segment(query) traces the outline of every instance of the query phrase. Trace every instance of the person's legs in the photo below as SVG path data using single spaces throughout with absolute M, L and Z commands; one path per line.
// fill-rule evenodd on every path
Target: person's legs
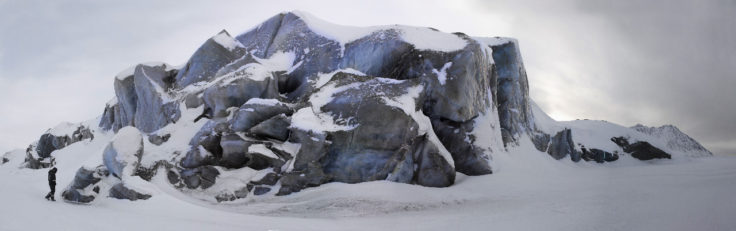
M 48 195 L 47 194 L 47 199 L 51 199 L 49 200 L 55 201 L 54 197 L 55 193 L 55 182 L 51 181 L 53 182 L 49 182 L 50 191 Z

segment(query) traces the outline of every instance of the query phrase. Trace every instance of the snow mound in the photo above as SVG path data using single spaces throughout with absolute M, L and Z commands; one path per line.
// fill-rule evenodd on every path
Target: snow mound
M 120 129 L 111 142 L 112 146 L 117 152 L 116 160 L 119 162 L 128 163 L 132 163 L 137 162 L 139 157 L 134 156 L 137 155 L 141 155 L 137 152 L 143 148 L 141 141 L 142 141 L 142 136 L 140 132 L 135 127 L 130 126 Z
M 403 40 L 415 46 L 416 49 L 423 50 L 433 50 L 445 52 L 450 52 L 462 49 L 467 45 L 467 42 L 455 35 L 438 31 L 430 28 L 405 26 L 400 25 L 386 26 L 358 27 L 340 25 L 331 23 L 318 18 L 306 12 L 300 11 L 293 11 L 293 13 L 301 18 L 315 32 L 327 38 L 337 41 L 343 46 L 348 43 L 367 36 L 377 31 L 384 30 L 395 30 L 399 31 Z

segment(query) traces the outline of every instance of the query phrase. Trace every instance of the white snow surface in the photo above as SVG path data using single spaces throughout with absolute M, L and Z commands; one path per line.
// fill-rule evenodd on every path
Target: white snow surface
M 126 78 L 134 75 L 136 65 L 130 67 L 125 69 L 117 74 L 115 77 L 118 80 L 123 80 Z
M 127 126 L 120 129 L 111 142 L 114 148 L 117 152 L 116 160 L 120 162 L 130 163 L 137 161 L 137 157 L 135 157 L 136 152 L 141 149 L 142 141 L 142 136 L 140 132 L 137 128 L 131 126 Z
M 71 123 L 67 122 L 63 122 L 52 128 L 47 131 L 47 132 L 54 136 L 58 136 L 61 137 L 65 136 L 69 136 L 71 137 L 74 132 L 79 128 L 80 124 Z
M 286 52 L 278 51 L 266 59 L 262 59 L 254 56 L 255 59 L 264 67 L 270 71 L 274 72 L 275 71 L 287 71 L 291 69 L 295 66 L 294 62 L 296 58 L 296 54 L 293 52 Z
M 136 67 L 139 65 L 152 66 L 163 66 L 165 67 L 165 71 L 170 71 L 175 69 L 179 69 L 180 67 L 171 65 L 163 62 L 153 61 L 155 62 L 145 62 L 135 65 L 129 67 L 118 73 L 115 77 L 118 80 L 123 80 L 129 77 L 134 75 Z
M 135 170 L 135 167 L 140 161 L 137 155 L 139 150 L 143 150 L 143 142 L 141 132 L 136 128 L 131 126 L 127 126 L 120 129 L 117 134 L 115 134 L 110 143 L 116 152 L 115 159 L 118 163 L 123 163 L 125 167 L 122 169 L 121 176 L 124 181 L 130 178 L 129 176 L 133 174 Z M 97 161 L 87 162 L 86 166 L 90 169 L 92 169 L 97 165 Z M 100 158 L 101 161 L 104 158 Z
M 350 68 L 346 68 L 344 69 L 340 69 L 333 71 L 329 73 L 318 73 L 317 79 L 314 82 L 313 86 L 316 88 L 320 88 L 330 81 L 334 75 L 340 72 L 361 76 L 366 76 L 366 74 L 354 69 Z
M 314 107 L 305 107 L 296 111 L 292 116 L 292 124 L 289 126 L 292 128 L 296 128 L 305 131 L 311 131 L 319 133 L 330 131 L 350 130 L 354 128 L 354 126 L 341 125 L 336 123 L 331 115 L 327 114 L 328 113 L 316 112 L 314 111 Z
M 280 158 L 263 144 L 253 144 L 255 145 L 250 145 L 247 150 L 247 152 L 252 153 L 258 153 L 270 158 L 274 159 L 278 159 Z
M 244 49 L 244 47 L 241 43 L 230 36 L 225 32 L 224 31 L 212 37 L 213 41 L 214 41 L 223 47 L 231 51 L 239 47 Z
M 257 63 L 250 63 L 240 67 L 234 71 L 224 75 L 211 82 L 216 82 L 221 81 L 218 83 L 222 86 L 227 85 L 236 80 L 243 78 L 244 76 L 250 79 L 257 81 L 262 81 L 268 78 L 273 78 L 271 70 L 267 68 L 261 64 Z
M 481 113 L 478 117 L 474 119 L 474 129 L 469 135 L 474 136 L 476 141 L 474 144 L 483 149 L 488 158 L 492 158 L 494 153 L 505 152 L 502 137 L 498 112 L 496 107 L 488 107 L 485 112 Z M 492 102 L 493 96 L 490 90 L 487 95 L 487 101 Z M 497 167 L 495 162 L 490 162 L 492 169 L 496 169 Z
M 288 71 L 294 69 L 296 65 L 300 65 L 301 62 L 294 64 L 296 57 L 294 52 L 285 52 L 279 51 L 266 58 L 260 58 L 254 57 L 257 62 L 246 64 L 233 71 L 218 76 L 214 79 L 207 82 L 202 81 L 190 85 L 176 92 L 172 93 L 173 94 L 180 98 L 187 95 L 196 94 L 197 92 L 201 92 L 214 85 L 225 86 L 239 79 L 246 78 L 257 81 L 263 81 L 269 78 L 273 78 L 273 72 L 280 71 Z
M 241 230 L 485 230 L 490 227 L 501 230 L 735 230 L 736 222 L 731 216 L 736 213 L 736 198 L 731 194 L 736 188 L 736 157 L 699 158 L 689 162 L 670 160 L 643 162 L 624 156 L 620 161 L 600 165 L 583 162 L 555 161 L 546 154 L 537 151 L 523 138 L 521 146 L 494 155 L 494 160 L 504 167 L 494 170 L 494 174 L 470 177 L 459 173 L 455 185 L 447 188 L 434 188 L 380 181 L 355 184 L 331 183 L 287 196 L 273 197 L 252 197 L 223 204 L 194 199 L 186 192 L 180 192 L 168 184 L 162 170 L 151 182 L 132 181 L 128 185 L 153 194 L 152 199 L 134 202 L 109 198 L 102 194 L 90 205 L 78 205 L 61 202 L 48 202 L 42 198 L 48 191 L 45 170 L 20 169 L 13 165 L 0 165 L 0 184 L 4 185 L 0 202 L 0 230 Z M 79 142 L 57 152 L 58 182 L 63 185 L 71 181 L 77 168 L 86 158 L 99 158 L 99 152 L 79 152 L 100 144 Z M 237 172 L 223 171 L 223 180 L 234 174 L 257 175 L 252 172 Z M 60 198 L 61 190 L 58 186 L 56 197 Z
M 24 149 L 16 149 L 4 153 L 1 157 L 0 155 L 0 160 L 1 162 L 2 157 L 9 161 L 5 163 L 0 162 L 2 165 L 15 166 L 20 166 L 21 164 L 24 160 L 26 153 Z
M 177 123 L 169 124 L 157 131 L 158 135 L 170 134 L 171 135 L 168 141 L 160 145 L 155 145 L 149 142 L 148 139 L 144 139 L 144 152 L 141 161 L 141 166 L 146 167 L 151 167 L 156 161 L 163 160 L 178 162 L 184 157 L 189 148 L 189 143 L 192 137 L 207 123 L 208 119 L 202 119 L 196 122 L 193 122 L 196 117 L 201 114 L 204 106 L 188 109 L 184 104 L 180 105 L 181 117 Z M 175 155 L 172 160 L 172 153 L 177 153 L 180 155 Z
M 450 52 L 462 49 L 467 45 L 466 41 L 456 35 L 433 30 L 425 27 L 416 27 L 399 25 L 383 26 L 359 27 L 340 25 L 325 21 L 303 11 L 293 11 L 293 13 L 302 19 L 312 31 L 326 38 L 336 41 L 342 46 L 344 52 L 344 45 L 353 41 L 369 35 L 377 31 L 393 29 L 399 31 L 402 40 L 414 45 L 416 49 L 423 50 L 433 50 L 446 52 Z
M 115 96 L 111 98 L 106 104 L 107 107 L 108 105 L 108 107 L 116 105 L 118 102 L 117 96 Z
M 282 103 L 276 99 L 271 99 L 255 98 L 251 98 L 244 104 L 246 104 L 265 105 L 270 106 L 276 105 Z
M 504 44 L 510 42 L 516 42 L 518 41 L 514 38 L 506 37 L 473 37 L 476 41 L 487 46 L 492 46 Z
M 257 62 L 246 64 L 233 71 L 222 75 L 208 82 L 204 82 L 201 84 L 191 85 L 181 90 L 179 95 L 185 95 L 189 93 L 203 90 L 215 84 L 219 84 L 221 87 L 227 85 L 236 80 L 243 78 L 248 78 L 257 81 L 262 81 L 268 78 L 273 78 L 273 72 L 280 71 L 287 71 L 293 69 L 295 65 L 294 62 L 296 57 L 293 52 L 286 52 L 278 51 L 270 56 L 269 58 L 260 58 L 254 57 Z

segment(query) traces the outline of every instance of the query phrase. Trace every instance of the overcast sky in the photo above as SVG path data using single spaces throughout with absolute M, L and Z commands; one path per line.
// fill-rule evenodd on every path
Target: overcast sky
M 628 126 L 640 123 L 651 126 L 674 124 L 717 154 L 736 154 L 736 21 L 736 0 L 692 1 L 593 1 L 585 0 L 543 1 L 323 1 L 162 1 L 72 1 L 0 0 L 0 153 L 13 148 L 24 148 L 48 128 L 62 121 L 78 122 L 99 116 L 103 111 L 105 103 L 114 96 L 113 76 L 122 70 L 139 62 L 154 61 L 182 64 L 208 38 L 225 28 L 233 35 L 246 31 L 279 12 L 298 9 L 335 23 L 360 26 L 398 24 L 433 27 L 448 32 L 461 31 L 473 36 L 508 36 L 518 38 L 530 81 L 531 97 L 556 120 L 568 120 L 582 118 L 605 120 Z

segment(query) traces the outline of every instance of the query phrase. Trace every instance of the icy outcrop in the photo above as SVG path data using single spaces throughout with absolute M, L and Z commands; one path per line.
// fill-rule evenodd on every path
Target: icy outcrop
M 306 14 L 297 12 L 277 15 L 251 31 L 235 37 L 248 52 L 238 59 L 223 65 L 203 87 L 203 97 L 204 105 L 212 119 L 190 142 L 191 148 L 182 159 L 183 171 L 191 172 L 203 166 L 266 168 L 284 169 L 281 194 L 332 181 L 352 183 L 383 179 L 436 186 L 452 185 L 455 170 L 471 175 L 490 174 L 490 149 L 478 147 L 471 138 L 473 119 L 493 106 L 495 78 L 490 46 L 462 34 L 446 34 L 426 28 L 380 27 L 353 30 L 349 36 Z M 422 87 L 409 109 L 396 111 L 395 101 L 383 99 L 407 94 L 392 86 Z M 438 35 L 453 45 L 432 50 L 430 45 L 417 43 L 416 33 Z M 274 158 L 239 150 L 255 144 L 266 144 L 274 152 L 282 154 Z M 273 147 L 292 142 L 302 148 L 290 153 Z M 249 103 L 250 100 L 269 101 L 271 105 Z M 424 163 L 412 163 L 413 159 L 431 161 Z M 461 134 L 453 132 L 463 123 Z M 442 138 L 434 133 L 444 128 Z M 461 160 L 456 167 L 453 158 Z M 430 168 L 444 169 L 435 173 Z M 234 111 L 227 110 L 233 107 L 240 107 Z M 271 72 L 259 71 L 265 68 Z
M 621 137 L 614 137 L 610 140 L 622 148 L 624 152 L 629 153 L 635 158 L 641 160 L 664 159 L 671 159 L 671 155 L 667 153 L 645 141 L 639 141 L 632 143 L 629 142 L 627 138 Z
M 569 155 L 572 161 L 579 161 L 581 157 L 579 152 L 575 149 L 575 145 L 572 136 L 572 131 L 569 129 L 564 129 L 553 136 L 549 138 L 549 142 L 547 150 L 547 153 L 554 158 L 558 160 L 564 158 Z
M 73 180 L 70 184 L 62 193 L 62 198 L 66 201 L 76 203 L 90 203 L 97 197 L 100 192 L 100 186 L 99 184 L 103 178 L 110 175 L 105 166 L 101 165 L 92 169 L 84 167 L 78 169 Z
M 94 139 L 94 134 L 89 128 L 82 124 L 62 123 L 55 127 L 46 131 L 40 138 L 26 149 L 26 155 L 24 163 L 24 167 L 35 169 L 50 167 L 53 163 L 53 157 L 50 155 L 56 150 L 58 150 L 77 142 L 84 140 L 89 140 Z
M 100 127 L 116 131 L 121 128 L 127 126 L 134 126 L 143 131 L 149 133 L 159 129 L 169 123 L 177 121 L 180 115 L 178 109 L 178 102 L 172 99 L 170 91 L 172 87 L 175 76 L 178 70 L 171 67 L 170 65 L 162 63 L 151 63 L 147 64 L 140 64 L 134 67 L 132 73 L 125 71 L 116 76 L 114 84 L 117 98 L 107 104 L 100 122 Z
M 231 72 L 222 74 L 216 77 L 217 79 L 213 81 L 211 85 L 203 91 L 203 101 L 206 108 L 211 108 L 213 116 L 221 117 L 226 115 L 226 110 L 231 107 L 237 107 L 245 103 L 252 98 L 277 98 L 279 94 L 277 86 L 277 80 L 271 72 L 277 70 L 272 70 L 265 66 L 266 62 L 260 63 L 247 56 L 246 58 L 235 62 L 233 65 L 242 65 Z M 242 62 L 247 60 L 251 62 Z
M 310 110 L 299 110 L 294 117 L 301 118 L 317 116 L 334 123 L 325 130 L 315 129 L 311 123 L 321 122 L 319 117 L 310 121 L 302 120 L 292 123 L 293 130 L 309 131 L 324 133 L 332 139 L 324 156 L 320 157 L 324 164 L 322 170 L 335 181 L 353 183 L 385 179 L 390 175 L 394 181 L 434 186 L 449 186 L 454 180 L 454 170 L 451 157 L 438 140 L 426 138 L 432 131 L 429 119 L 423 115 L 417 115 L 418 105 L 422 97 L 422 86 L 415 81 L 401 81 L 379 78 L 371 78 L 339 73 L 332 77 L 332 81 L 311 96 L 310 100 L 312 104 Z M 418 164 L 418 169 L 406 172 L 401 168 Z M 298 115 L 304 112 L 309 116 L 303 117 Z M 295 160 L 300 161 L 301 157 L 298 153 Z M 440 168 L 441 172 L 430 172 Z M 324 100 L 329 96 L 333 100 Z M 309 112 L 317 112 L 316 116 Z
M 493 155 L 530 143 L 542 154 L 558 160 L 608 162 L 631 157 L 643 160 L 680 157 L 708 152 L 693 140 L 675 129 L 628 128 L 602 121 L 581 120 L 560 122 L 552 120 L 529 98 L 529 86 L 518 41 L 508 38 L 474 38 L 461 33 L 445 33 L 429 28 L 401 26 L 351 27 L 330 24 L 303 12 L 289 12 L 276 15 L 253 29 L 234 37 L 224 30 L 205 41 L 182 68 L 160 63 L 139 64 L 118 74 L 114 80 L 115 99 L 108 102 L 98 122 L 101 130 L 89 129 L 66 135 L 47 134 L 29 149 L 29 167 L 39 168 L 51 165 L 50 153 L 72 142 L 103 135 L 106 147 L 97 161 L 83 167 L 64 194 L 67 201 L 87 203 L 103 192 L 114 198 L 134 200 L 156 196 L 138 187 L 162 172 L 173 187 L 200 199 L 221 203 L 256 196 L 285 195 L 331 182 L 356 183 L 381 180 L 444 188 L 455 183 L 456 171 L 471 176 L 491 174 Z
M 180 71 L 175 75 L 176 87 L 180 89 L 188 86 L 194 83 L 204 81 L 208 81 L 215 77 L 216 72 L 229 63 L 244 56 L 247 51 L 237 41 L 233 40 L 229 34 L 224 30 L 219 33 L 205 42 L 194 54 Z
M 498 39 L 487 42 L 496 44 L 491 45 L 493 52 L 493 59 L 495 62 L 497 76 L 496 88 L 498 89 L 497 98 L 499 117 L 503 139 L 505 145 L 511 143 L 518 144 L 518 139 L 524 134 L 531 134 L 535 129 L 534 118 L 529 103 L 528 82 L 519 47 L 517 41 L 512 39 L 504 40 Z
M 144 152 L 144 145 L 143 136 L 137 128 L 131 126 L 127 126 L 122 128 L 111 138 L 100 155 L 102 157 L 89 160 L 81 167 L 77 171 L 74 178 L 62 193 L 62 197 L 66 201 L 76 203 L 90 203 L 100 196 L 108 196 L 113 198 L 133 200 L 148 199 L 151 195 L 136 191 L 135 187 L 130 187 L 131 183 L 135 185 L 142 181 L 146 172 L 140 165 L 141 159 Z
M 141 193 L 127 187 L 122 183 L 118 183 L 116 184 L 110 188 L 109 195 L 110 197 L 118 199 L 125 199 L 133 201 L 138 200 L 145 200 L 151 198 L 152 196 L 147 194 Z
M 686 153 L 690 156 L 697 157 L 712 156 L 713 154 L 695 140 L 681 131 L 676 127 L 672 125 L 665 125 L 658 127 L 648 127 L 640 124 L 630 127 L 639 132 L 641 132 L 657 138 L 666 143 L 669 149 Z

